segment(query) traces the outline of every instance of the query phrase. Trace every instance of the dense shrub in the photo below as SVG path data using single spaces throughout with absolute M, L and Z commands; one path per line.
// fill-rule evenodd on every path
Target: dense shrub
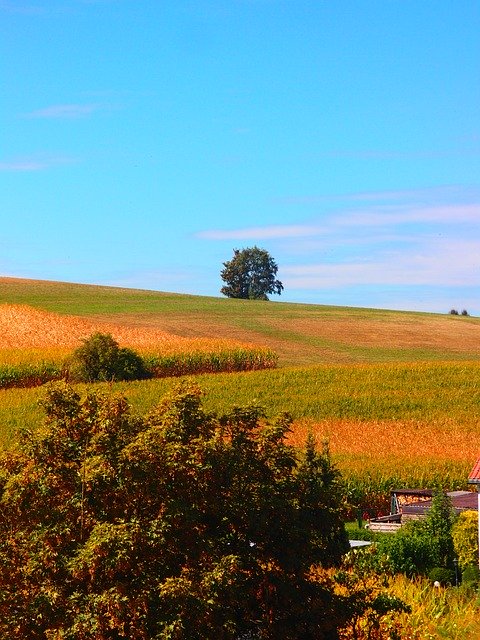
M 452 537 L 452 528 L 455 518 L 450 499 L 442 492 L 438 492 L 433 498 L 431 507 L 424 519 L 409 522 L 390 538 L 384 538 L 379 544 L 382 553 L 388 560 L 391 569 L 394 573 L 401 572 L 408 576 L 419 575 L 427 575 L 430 570 L 438 567 L 453 570 L 455 554 Z
M 82 382 L 133 380 L 147 378 L 148 374 L 142 358 L 132 350 L 127 348 L 121 348 L 110 334 L 95 333 L 84 341 L 83 345 L 75 350 L 66 365 L 69 379 L 73 381 Z
M 387 558 L 390 570 L 394 573 L 403 573 L 409 577 L 421 574 L 425 575 L 436 563 L 434 549 L 432 542 L 422 526 L 423 523 L 418 521 L 409 523 L 389 538 L 385 537 L 380 541 L 379 546 L 382 555 Z
M 465 568 L 462 573 L 462 584 L 464 584 L 476 588 L 480 585 L 480 570 L 478 565 L 470 565 Z
M 341 517 L 341 481 L 328 456 L 317 452 L 311 438 L 301 454 L 286 442 L 291 422 L 286 414 L 267 422 L 259 406 L 235 407 L 221 417 L 203 411 L 200 389 L 187 383 L 176 388 L 145 417 L 133 416 L 124 398 L 91 391 L 82 399 L 73 388 L 61 383 L 51 386 L 43 403 L 47 416 L 44 427 L 25 431 L 16 453 L 0 456 L 0 638 L 11 640 L 120 640 L 189 640 L 259 638 L 266 640 L 338 639 L 337 629 L 366 610 L 365 589 L 338 592 L 325 567 L 338 565 L 348 545 Z M 388 602 L 373 600 L 377 617 L 398 603 Z

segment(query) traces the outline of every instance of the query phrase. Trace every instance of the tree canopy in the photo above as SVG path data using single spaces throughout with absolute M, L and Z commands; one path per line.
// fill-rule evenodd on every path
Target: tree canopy
M 285 442 L 291 422 L 287 414 L 268 421 L 259 407 L 234 408 L 220 416 L 205 412 L 198 386 L 184 382 L 144 417 L 134 416 L 125 398 L 89 390 L 83 398 L 64 382 L 51 385 L 43 402 L 47 417 L 43 426 L 24 432 L 18 450 L 0 457 L 0 637 L 15 640 L 119 640 L 207 640 L 272 639 L 283 640 L 334 639 L 352 610 L 348 597 L 335 592 L 326 575 L 326 568 L 338 564 L 348 545 L 340 514 L 341 488 L 338 474 L 326 453 L 318 453 L 310 438 L 302 455 Z
M 223 263 L 224 268 L 221 272 L 221 278 L 226 284 L 221 289 L 221 293 L 231 298 L 268 300 L 268 294 L 280 294 L 284 288 L 282 282 L 276 279 L 278 268 L 276 263 L 267 251 L 254 246 L 240 250 L 234 248 L 234 254 L 231 260 Z

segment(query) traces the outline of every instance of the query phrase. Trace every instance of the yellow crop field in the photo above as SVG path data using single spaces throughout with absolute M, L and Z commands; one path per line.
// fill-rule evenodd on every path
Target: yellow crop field
M 401 614 L 397 619 L 403 631 L 401 637 L 405 640 L 435 640 L 439 638 L 447 638 L 451 640 L 474 640 L 480 637 L 480 627 L 479 608 L 477 596 L 473 590 L 464 590 L 453 587 L 434 587 L 430 581 L 423 578 L 411 579 L 399 574 L 389 580 L 389 591 L 412 607 L 412 614 Z
M 360 476 L 366 473 L 376 478 L 387 477 L 402 479 L 418 486 L 431 484 L 433 480 L 441 477 L 445 480 L 465 481 L 472 463 L 479 456 L 480 444 L 478 425 L 460 425 L 454 418 L 431 421 L 427 420 L 408 420 L 402 419 L 394 421 L 369 420 L 363 421 L 330 419 L 319 422 L 308 420 L 297 421 L 294 425 L 290 440 L 293 444 L 300 445 L 305 442 L 307 433 L 313 433 L 318 443 L 326 442 L 340 469 L 346 476 Z
M 186 338 L 172 334 L 154 327 L 130 327 L 99 320 L 95 321 L 79 317 L 62 315 L 34 308 L 27 305 L 18 305 L 2 304 L 0 308 L 0 355 L 3 362 L 13 363 L 32 359 L 47 359 L 56 358 L 79 346 L 82 340 L 96 332 L 111 334 L 118 343 L 150 353 L 166 353 L 196 351 L 213 351 L 241 345 L 235 340 L 207 338 Z

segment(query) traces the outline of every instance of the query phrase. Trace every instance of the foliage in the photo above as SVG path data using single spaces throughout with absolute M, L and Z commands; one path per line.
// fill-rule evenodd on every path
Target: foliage
M 221 289 L 221 293 L 231 298 L 268 300 L 267 294 L 276 294 L 280 295 L 283 289 L 283 284 L 275 278 L 278 270 L 277 264 L 267 251 L 254 246 L 255 247 L 239 250 L 235 248 L 232 260 L 223 263 L 224 268 L 221 272 L 221 278 L 226 284 Z
M 388 579 L 388 588 L 389 592 L 401 598 L 411 607 L 410 615 L 401 614 L 397 620 L 402 629 L 401 640 L 437 640 L 441 638 L 452 640 L 471 640 L 480 638 L 480 617 L 479 603 L 473 592 L 462 587 L 434 587 L 429 579 L 421 578 L 410 579 L 402 574 L 398 574 Z
M 419 575 L 425 575 L 433 568 L 440 567 L 451 570 L 454 566 L 454 551 L 451 531 L 455 516 L 452 508 L 450 499 L 441 491 L 437 491 L 432 500 L 432 505 L 425 518 L 408 522 L 394 535 L 382 539 L 379 545 L 381 551 L 388 559 L 391 571 L 395 573 L 401 572 L 408 576 Z
M 76 349 L 66 364 L 69 378 L 73 381 L 89 382 L 123 380 L 138 380 L 148 376 L 142 358 L 132 350 L 127 348 L 120 348 L 118 344 L 110 334 L 97 333 L 84 340 L 83 346 Z
M 462 572 L 462 584 L 471 586 L 477 589 L 480 585 L 480 570 L 478 565 L 472 565 L 465 566 L 465 568 Z
M 428 577 L 432 583 L 437 583 L 443 586 L 450 586 L 455 584 L 455 578 L 456 578 L 454 570 L 443 567 L 434 567 L 428 571 Z
M 436 566 L 452 569 L 454 565 L 454 561 L 455 555 L 452 536 L 452 528 L 456 518 L 455 512 L 452 507 L 451 499 L 442 490 L 437 490 L 432 499 L 432 504 L 423 522 L 425 533 L 431 540 L 433 549 L 433 556 L 436 561 Z
M 0 458 L 0 636 L 11 639 L 118 640 L 234 638 L 253 637 L 278 640 L 337 638 L 336 629 L 347 623 L 356 596 L 338 595 L 322 569 L 338 563 L 348 544 L 340 515 L 341 487 L 338 473 L 331 465 L 327 452 L 317 453 L 311 438 L 301 458 L 285 441 L 292 421 L 284 414 L 268 422 L 259 407 L 234 408 L 219 417 L 203 410 L 199 388 L 185 383 L 169 394 L 146 417 L 134 417 L 125 398 L 90 391 L 83 399 L 65 383 L 52 384 L 43 403 L 47 417 L 42 429 L 25 431 L 18 451 Z
M 462 568 L 466 568 L 470 565 L 478 565 L 479 554 L 478 543 L 478 513 L 475 511 L 463 511 L 458 517 L 452 528 L 452 535 L 455 553 Z
M 388 587 L 388 581 L 385 576 L 380 577 L 370 570 L 368 563 L 363 563 L 364 555 L 370 552 L 363 549 L 350 552 L 344 559 L 342 566 L 334 574 L 334 583 L 337 594 L 347 596 L 346 606 L 349 614 L 349 621 L 340 632 L 340 640 L 383 640 L 387 638 L 397 640 L 401 639 L 402 625 L 398 620 L 399 614 L 411 612 L 410 607 L 400 598 L 391 592 Z

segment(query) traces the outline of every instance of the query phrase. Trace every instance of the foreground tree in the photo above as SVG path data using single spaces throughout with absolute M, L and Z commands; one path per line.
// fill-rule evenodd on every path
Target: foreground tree
M 5 454 L 0 461 L 0 637 L 15 640 L 119 640 L 178 639 L 193 640 L 256 638 L 284 640 L 334 639 L 353 609 L 347 595 L 336 593 L 325 569 L 338 564 L 348 544 L 340 517 L 340 487 L 338 474 L 325 453 L 319 455 L 310 439 L 301 458 L 285 441 L 291 423 L 286 414 L 269 423 L 258 407 L 237 408 L 219 417 L 204 412 L 198 387 L 184 384 L 164 399 L 150 414 L 142 418 L 133 416 L 125 399 L 92 392 L 82 399 L 71 387 L 58 382 L 50 388 L 44 401 L 47 418 L 42 428 L 25 432 L 18 452 Z
M 232 298 L 268 300 L 268 294 L 276 294 L 280 295 L 283 289 L 283 284 L 275 278 L 278 270 L 277 264 L 267 251 L 254 246 L 255 247 L 239 250 L 235 248 L 232 260 L 223 263 L 224 268 L 221 272 L 221 278 L 227 284 L 221 288 L 221 293 Z

